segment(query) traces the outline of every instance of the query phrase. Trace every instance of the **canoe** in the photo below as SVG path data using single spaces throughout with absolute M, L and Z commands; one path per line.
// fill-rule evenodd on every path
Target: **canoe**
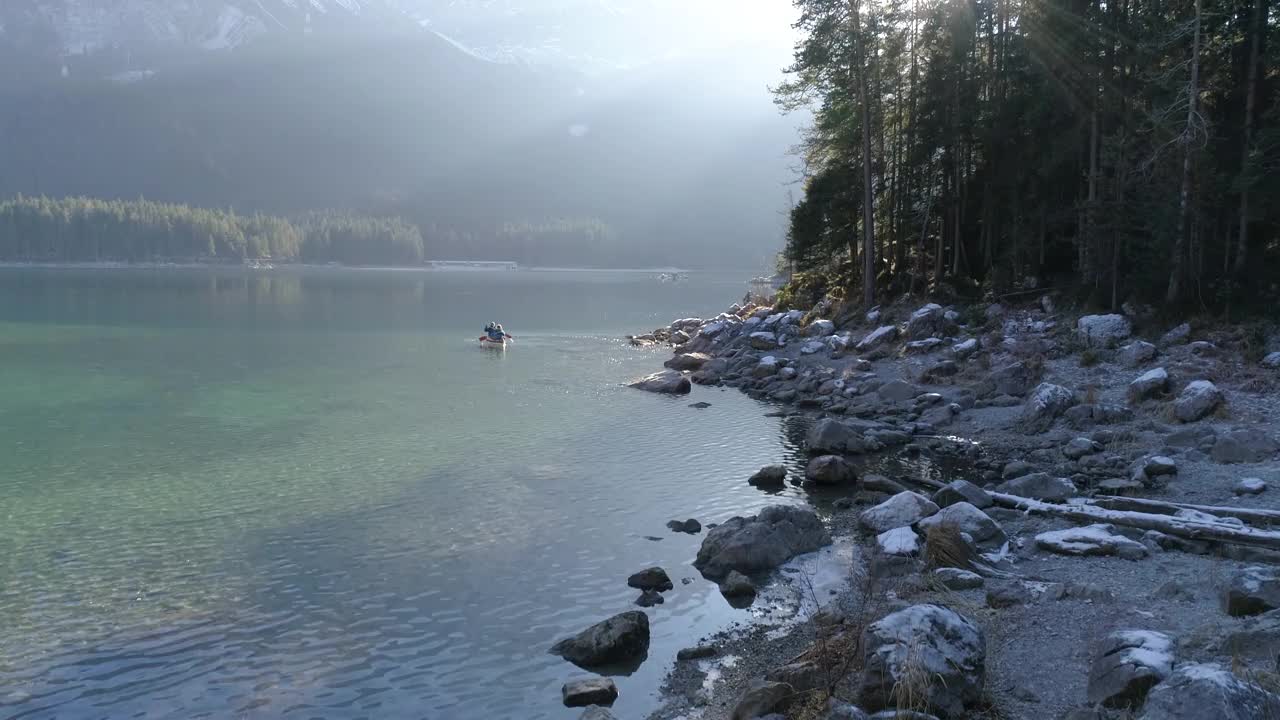
M 492 340 L 485 336 L 480 336 L 479 338 L 480 346 L 493 349 L 505 349 L 507 342 L 504 340 Z

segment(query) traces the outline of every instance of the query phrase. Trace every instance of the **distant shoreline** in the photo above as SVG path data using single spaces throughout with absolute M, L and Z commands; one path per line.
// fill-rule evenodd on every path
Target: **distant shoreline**
M 252 270 L 258 272 L 286 270 L 359 271 L 453 273 L 458 272 L 475 273 L 479 272 L 500 273 L 525 272 L 599 272 L 645 274 L 711 272 L 674 268 L 610 268 L 542 266 L 522 266 L 514 270 L 477 267 L 385 266 L 342 265 L 285 262 L 277 264 L 268 262 L 258 266 L 232 263 L 173 262 L 131 262 L 109 261 L 79 262 L 34 262 L 0 261 L 0 269 L 60 269 L 115 270 L 139 269 L 146 270 Z

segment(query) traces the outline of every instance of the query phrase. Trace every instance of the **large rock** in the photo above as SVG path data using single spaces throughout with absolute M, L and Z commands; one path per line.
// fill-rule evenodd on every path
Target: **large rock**
M 1234 573 L 1228 582 L 1222 597 L 1224 610 L 1230 615 L 1235 616 L 1257 615 L 1280 607 L 1280 571 L 1272 567 L 1252 566 Z
M 1122 315 L 1116 314 L 1082 316 L 1077 322 L 1077 332 L 1086 345 L 1090 347 L 1108 347 L 1119 341 L 1127 338 L 1133 333 L 1129 320 Z
M 1257 685 L 1242 680 L 1229 671 L 1216 664 L 1189 663 L 1176 668 L 1170 676 L 1150 690 L 1137 720 L 1263 720 L 1280 716 L 1280 698 Z
M 860 352 L 865 352 L 876 348 L 884 344 L 894 341 L 898 336 L 898 327 L 890 325 L 880 327 L 864 336 L 856 345 L 855 349 Z
M 940 507 L 946 507 L 961 502 L 967 502 L 980 509 L 988 508 L 993 504 L 993 500 L 985 490 L 965 480 L 955 480 L 934 493 L 932 500 Z
M 826 677 L 824 670 L 816 661 L 802 661 L 787 664 L 774 669 L 765 674 L 765 680 L 784 683 L 791 686 L 797 693 L 807 693 L 822 686 Z
M 681 372 L 674 370 L 666 370 L 641 378 L 630 383 L 630 387 L 650 392 L 665 394 L 688 394 L 691 390 L 691 382 Z
M 1280 444 L 1264 431 L 1254 428 L 1240 428 L 1218 435 L 1211 453 L 1212 458 L 1219 463 L 1256 463 L 1268 460 L 1280 452 Z
M 760 718 L 780 710 L 785 710 L 793 699 L 796 693 L 795 689 L 788 684 L 780 682 L 764 681 L 757 681 L 752 684 L 739 700 L 730 716 L 731 720 L 752 720 L 756 718 Z
M 778 373 L 781 366 L 776 357 L 772 356 L 767 356 L 760 359 L 750 370 L 752 377 L 759 378 L 765 378 L 770 377 Z
M 762 331 L 751 333 L 749 337 L 749 343 L 752 348 L 759 350 L 771 350 L 778 347 L 778 337 L 772 332 Z
M 807 335 L 811 337 L 823 337 L 832 335 L 835 331 L 835 324 L 831 320 L 819 319 L 811 322 L 806 331 Z
M 1174 657 L 1172 638 L 1162 633 L 1144 630 L 1126 630 L 1112 633 L 1103 638 L 1094 655 L 1090 670 L 1087 692 L 1088 703 L 1117 708 L 1135 708 L 1141 706 L 1152 686 L 1164 680 L 1172 673 Z
M 1164 393 L 1168 391 L 1170 380 L 1167 371 L 1163 368 L 1155 368 L 1144 373 L 1129 383 L 1127 390 L 1127 397 L 1130 404 L 1137 404 L 1147 399 Z
M 1022 397 L 1037 385 L 1039 375 L 1033 367 L 1025 362 L 1019 361 L 1001 367 L 991 372 L 986 379 L 979 384 L 978 389 L 979 394 L 985 396 L 993 396 L 1007 395 L 1013 397 Z
M 1061 386 L 1049 383 L 1040 383 L 1026 400 L 1018 417 L 1017 425 L 1020 430 L 1026 433 L 1041 433 L 1049 429 L 1056 418 L 1077 402 L 1071 391 Z
M 675 370 L 684 371 L 691 371 L 700 369 L 706 364 L 712 360 L 711 356 L 705 353 L 695 352 L 696 353 L 678 354 L 664 363 L 665 367 Z
M 655 590 L 661 592 L 674 589 L 673 583 L 664 569 L 654 566 L 630 575 L 627 582 L 630 587 L 643 590 Z
M 919 340 L 931 337 L 939 337 L 947 335 L 955 329 L 955 324 L 947 318 L 946 313 L 942 307 L 936 304 L 930 303 L 913 312 L 907 323 L 906 332 L 909 340 Z
M 985 582 L 984 578 L 976 573 L 958 568 L 936 568 L 931 574 L 933 580 L 949 590 L 958 591 L 981 588 Z
M 882 399 L 893 402 L 904 402 L 913 399 L 923 393 L 920 389 L 913 385 L 901 380 L 893 380 L 882 385 L 877 389 L 877 393 Z
M 814 551 L 831 542 L 831 537 L 813 510 L 792 506 L 775 505 L 765 508 L 757 516 L 732 518 L 709 531 L 705 536 L 693 565 L 709 578 L 722 578 L 732 570 L 748 574 L 777 567 L 794 556 Z
M 1272 352 L 1264 357 L 1260 362 L 1263 367 L 1272 368 L 1280 368 L 1280 352 Z
M 960 502 L 944 508 L 919 522 L 918 527 L 925 532 L 936 525 L 952 524 L 962 533 L 968 534 L 975 542 L 996 545 L 1004 544 L 1007 538 L 1002 528 L 991 517 L 967 502 Z
M 1197 380 L 1188 384 L 1180 394 L 1174 404 L 1174 414 L 1180 422 L 1194 422 L 1213 412 L 1223 401 L 1224 397 L 1222 393 L 1212 382 L 1205 380 Z
M 718 585 L 721 592 L 726 598 L 741 598 L 754 596 L 757 592 L 754 584 L 748 577 L 737 571 L 730 571 L 727 575 Z
M 909 527 L 904 526 L 888 530 L 877 535 L 876 540 L 879 550 L 886 555 L 905 556 L 916 556 L 920 550 L 920 539 L 916 532 Z
M 805 448 L 812 454 L 829 454 L 836 453 L 859 454 L 877 449 L 858 431 L 846 424 L 829 418 L 824 418 L 813 425 L 806 435 Z
M 1002 483 L 996 488 L 997 492 L 1050 502 L 1062 502 L 1076 495 L 1077 490 L 1073 483 L 1067 478 L 1055 478 L 1046 473 L 1039 472 L 1012 479 Z
M 1184 344 L 1188 343 L 1191 335 L 1191 326 L 1187 323 L 1183 323 L 1164 334 L 1161 338 L 1160 344 L 1165 347 Z
M 923 700 L 929 711 L 946 718 L 965 718 L 967 708 L 980 702 L 985 680 L 985 640 L 979 628 L 953 611 L 936 605 L 915 605 L 891 614 L 866 628 L 863 634 L 864 669 L 859 694 L 862 707 L 874 711 L 888 708 L 905 691 Z
M 962 361 L 968 358 L 974 354 L 979 350 L 979 341 L 975 338 L 970 338 L 951 346 L 951 352 L 955 358 Z
M 1138 559 L 1147 556 L 1147 548 L 1141 543 L 1114 533 L 1114 527 L 1106 524 L 1095 524 L 1090 526 L 1069 528 L 1063 530 L 1040 533 L 1035 538 L 1036 547 L 1059 554 L 1078 556 L 1092 556 L 1119 555 L 1128 559 Z
M 595 705 L 610 705 L 618 698 L 618 691 L 613 679 L 601 677 L 574 678 L 562 686 L 562 696 L 563 704 L 567 707 L 583 707 Z
M 918 493 L 908 491 L 897 494 L 862 513 L 859 518 L 860 526 L 876 535 L 893 529 L 912 525 L 924 518 L 938 512 L 939 508 L 936 504 Z
M 640 611 L 629 611 L 621 613 L 594 625 L 572 637 L 562 640 L 552 647 L 550 653 L 559 655 L 581 667 L 588 668 L 630 663 L 642 660 L 647 656 L 650 639 L 648 615 Z
M 748 483 L 753 486 L 764 488 L 779 488 L 784 487 L 787 474 L 787 470 L 785 466 L 781 465 L 771 465 L 762 468 L 749 478 Z
M 1117 356 L 1118 361 L 1125 367 L 1136 368 L 1154 359 L 1157 353 L 1157 349 L 1155 345 L 1144 341 L 1138 340 L 1122 347 Z
M 805 476 L 808 481 L 818 485 L 834 486 L 855 483 L 857 479 L 857 473 L 853 466 L 842 457 L 837 455 L 823 455 L 811 459 L 806 468 Z

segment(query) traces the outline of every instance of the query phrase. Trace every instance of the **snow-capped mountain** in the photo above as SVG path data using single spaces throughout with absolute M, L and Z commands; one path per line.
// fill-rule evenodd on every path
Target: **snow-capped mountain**
M 0 4 L 0 43 L 40 51 L 77 55 L 114 47 L 133 50 L 170 49 L 227 50 L 275 33 L 304 34 L 319 28 L 341 27 L 354 21 L 408 20 L 395 2 L 382 0 L 6 0 Z

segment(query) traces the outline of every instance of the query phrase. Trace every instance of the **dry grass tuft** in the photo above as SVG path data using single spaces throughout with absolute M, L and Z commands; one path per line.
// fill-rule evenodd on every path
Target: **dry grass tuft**
M 930 570 L 948 567 L 971 570 L 975 559 L 975 550 L 963 539 L 959 526 L 954 523 L 944 523 L 930 527 L 926 532 L 924 554 L 926 569 Z
M 890 693 L 890 703 L 898 712 L 907 711 L 926 712 L 929 708 L 929 689 L 935 679 L 926 669 L 920 645 L 913 641 L 907 648 L 907 655 L 898 675 L 898 679 Z

